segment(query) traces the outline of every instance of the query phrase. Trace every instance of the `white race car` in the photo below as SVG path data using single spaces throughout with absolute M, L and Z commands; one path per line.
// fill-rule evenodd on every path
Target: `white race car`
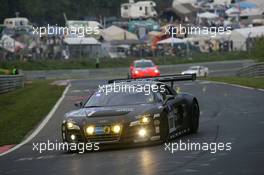
M 189 69 L 182 72 L 180 73 L 184 75 L 185 74 L 196 74 L 197 77 L 207 77 L 209 74 L 209 69 L 207 67 L 201 66 L 191 66 Z

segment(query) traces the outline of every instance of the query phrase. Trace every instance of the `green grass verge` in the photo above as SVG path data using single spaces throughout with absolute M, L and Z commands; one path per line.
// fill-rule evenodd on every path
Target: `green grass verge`
M 249 77 L 251 78 L 247 77 L 209 77 L 204 80 L 215 81 L 216 81 L 228 83 L 232 84 L 236 84 L 246 86 L 255 88 L 259 88 L 264 89 L 264 77 Z
M 10 73 L 10 71 L 5 69 L 1 69 L 0 67 L 0 75 L 9 75 Z
M 92 58 L 77 58 L 79 59 L 61 60 L 55 60 L 47 59 L 32 61 L 26 61 L 12 60 L 0 62 L 0 68 L 9 69 L 16 68 L 26 70 L 47 70 L 70 69 L 90 69 L 95 68 L 96 59 Z M 182 64 L 187 63 L 205 62 L 216 61 L 234 60 L 249 59 L 253 58 L 246 52 L 229 52 L 223 53 L 215 52 L 210 54 L 206 53 L 199 53 L 193 54 L 190 58 L 182 57 L 171 56 L 161 57 L 153 57 L 151 58 L 156 64 L 161 65 Z M 100 60 L 100 68 L 128 67 L 134 60 L 140 58 L 121 58 L 115 59 L 105 58 Z
M 25 136 L 29 132 L 47 115 L 61 95 L 65 87 L 61 86 L 51 85 L 49 81 L 36 81 L 29 84 L 26 84 L 24 88 L 17 89 L 15 91 L 0 95 L 0 145 L 12 144 L 16 144 L 20 142 Z

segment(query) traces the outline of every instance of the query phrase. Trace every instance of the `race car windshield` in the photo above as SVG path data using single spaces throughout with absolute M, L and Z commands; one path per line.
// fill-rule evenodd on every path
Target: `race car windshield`
M 190 67 L 189 70 L 198 70 L 200 68 L 198 67 Z
M 84 107 L 89 108 L 87 107 L 92 107 L 97 106 L 95 107 L 101 106 L 99 107 L 120 106 L 133 105 L 146 104 L 150 104 L 154 102 L 154 96 L 151 92 L 149 95 L 147 95 L 143 92 L 132 92 L 134 93 L 128 92 L 112 92 L 107 94 L 103 92 L 102 93 L 98 92 L 97 92 L 95 93 L 94 93 L 85 105 Z
M 145 61 L 143 62 L 136 62 L 135 65 L 136 68 L 141 68 L 152 67 L 155 65 L 151 62 L 149 61 Z

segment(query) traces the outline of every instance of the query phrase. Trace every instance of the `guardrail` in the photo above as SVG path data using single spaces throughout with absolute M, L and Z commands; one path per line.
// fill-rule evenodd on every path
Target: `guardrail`
M 237 72 L 237 76 L 244 77 L 251 77 L 264 76 L 264 62 L 262 63 L 260 63 L 249 66 L 241 69 Z
M 27 71 L 23 71 L 24 77 L 25 75 L 25 80 L 30 80 L 28 81 L 44 79 L 50 80 L 55 79 L 94 79 L 98 80 L 99 79 L 103 80 L 108 79 L 119 79 L 126 78 L 129 70 L 128 66 L 125 68 L 117 68 L 95 69 L 86 69 L 64 70 L 49 70 Z M 233 61 L 219 61 L 215 62 L 193 63 L 186 64 L 170 65 L 163 65 L 159 66 L 160 68 L 161 75 L 174 74 L 178 74 L 187 69 L 191 66 L 195 65 L 199 65 L 208 67 L 210 71 L 210 76 L 236 76 L 236 72 L 243 67 L 254 64 L 254 60 L 237 60 Z
M 13 90 L 17 88 L 24 87 L 24 76 L 22 75 L 0 75 L 0 94 L 3 93 L 5 93 Z

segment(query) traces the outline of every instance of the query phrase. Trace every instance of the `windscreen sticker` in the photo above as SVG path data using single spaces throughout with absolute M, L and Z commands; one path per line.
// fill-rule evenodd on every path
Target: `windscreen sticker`
M 91 116 L 92 115 L 97 111 L 87 111 L 86 114 L 86 116 Z

